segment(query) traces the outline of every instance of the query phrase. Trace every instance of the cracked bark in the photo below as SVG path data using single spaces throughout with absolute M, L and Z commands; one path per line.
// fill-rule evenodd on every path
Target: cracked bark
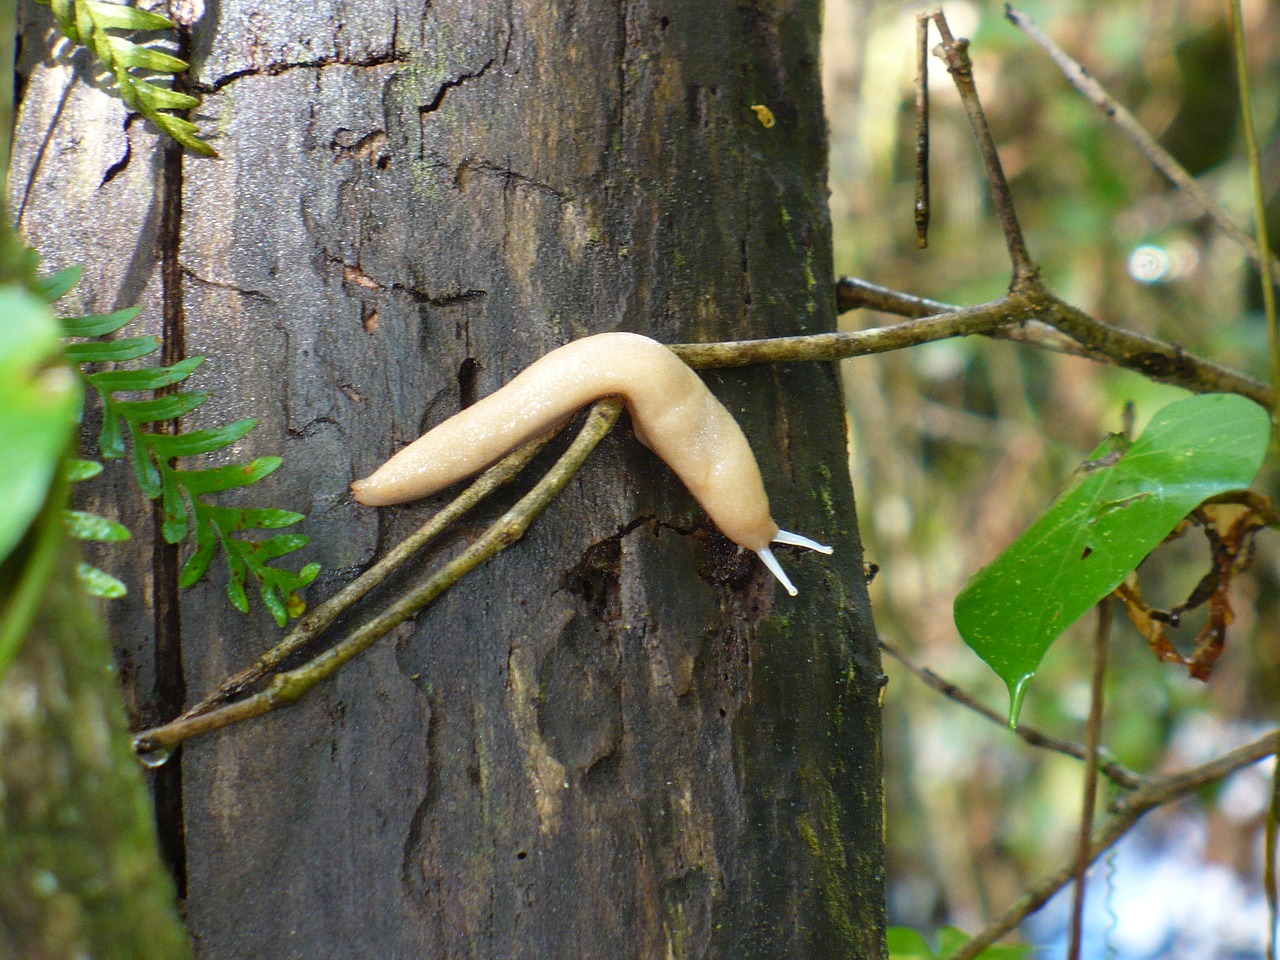
M 866 603 L 834 369 L 811 365 L 722 372 L 707 378 L 752 438 L 779 520 L 838 545 L 834 558 L 787 558 L 803 593 L 793 602 L 715 530 L 666 469 L 622 429 L 524 540 L 294 709 L 189 745 L 182 762 L 188 916 L 200 957 L 856 957 L 880 957 L 882 924 L 877 651 Z M 218 391 L 187 427 L 260 416 L 240 455 L 284 454 L 287 463 L 259 496 L 310 514 L 311 556 L 327 567 L 316 592 L 331 590 L 434 509 L 430 502 L 378 513 L 353 504 L 345 488 L 394 449 L 568 339 L 607 329 L 635 330 L 672 343 L 834 330 L 815 0 L 760 11 L 703 0 L 627 3 L 608 12 L 547 2 L 325 3 L 294 9 L 223 0 L 193 32 L 194 82 L 209 93 L 199 113 L 224 160 L 184 162 L 177 255 L 188 353 L 211 356 L 192 384 Z M 159 160 L 145 124 L 132 125 L 130 162 L 96 192 L 71 189 L 75 218 L 65 212 L 68 170 L 41 165 L 32 194 L 53 264 L 92 257 L 85 306 L 99 308 L 120 294 L 122 248 L 158 243 Z M 197 696 L 254 657 L 277 631 L 258 607 L 247 620 L 229 609 L 221 576 L 178 597 L 184 683 Z M 135 579 L 135 597 L 116 616 L 116 643 L 139 663 L 149 663 L 155 598 Z M 120 112 L 92 184 L 123 155 Z M 138 713 L 154 712 L 154 678 L 133 670 Z M 63 124 L 110 106 L 74 91 Z M 768 103 L 778 125 L 766 131 L 749 108 Z M 102 245 L 77 242 L 74 219 L 83 218 Z

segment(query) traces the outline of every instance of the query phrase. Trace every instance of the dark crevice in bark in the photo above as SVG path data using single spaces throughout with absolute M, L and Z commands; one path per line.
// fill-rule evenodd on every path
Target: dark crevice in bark
M 151 709 L 161 717 L 175 716 L 183 710 L 186 695 L 181 646 L 180 563 L 179 546 L 167 543 L 162 536 L 164 517 L 160 501 L 155 502 L 154 588 L 155 604 L 155 684 Z M 181 232 L 184 150 L 174 142 L 166 146 L 162 173 L 159 248 L 163 294 L 163 362 L 170 365 L 185 358 L 185 318 L 182 294 L 183 273 L 179 259 Z M 168 762 L 157 769 L 154 781 L 157 826 L 162 856 L 172 874 L 180 900 L 186 896 L 186 858 L 182 779 L 182 754 L 180 750 Z M 184 35 L 179 55 L 185 57 L 188 42 Z M 177 430 L 175 422 L 166 425 L 169 431 Z
M 444 82 L 439 88 L 431 102 L 420 107 L 420 116 L 424 116 L 439 110 L 449 92 L 469 81 L 478 79 L 484 76 L 495 63 L 495 59 L 490 59 L 473 73 L 464 73 L 454 79 Z
M 204 95 L 216 94 L 235 81 L 252 76 L 276 76 L 299 69 L 313 69 L 318 70 L 336 66 L 371 68 L 392 65 L 406 66 L 412 63 L 411 59 L 396 55 L 394 51 L 362 59 L 353 60 L 338 56 L 321 58 L 305 61 L 279 63 L 248 67 L 225 75 L 210 83 L 191 83 L 188 88 L 191 92 Z

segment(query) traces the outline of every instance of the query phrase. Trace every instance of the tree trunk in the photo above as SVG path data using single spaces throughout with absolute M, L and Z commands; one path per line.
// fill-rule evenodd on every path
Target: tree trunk
M 818 73 L 819 2 L 582 4 L 544 0 L 282 5 L 221 0 L 193 30 L 194 79 L 207 95 L 197 117 L 224 159 L 170 158 L 150 130 L 57 64 L 33 73 L 23 110 L 15 187 L 27 233 L 53 263 L 93 260 L 81 297 L 90 308 L 141 299 L 175 345 L 211 358 L 192 383 L 219 391 L 186 427 L 261 416 L 239 455 L 283 454 L 285 466 L 252 501 L 310 512 L 311 555 L 327 568 L 309 595 L 325 597 L 437 508 L 441 499 L 377 512 L 354 503 L 346 487 L 402 445 L 556 346 L 589 333 L 629 329 L 668 342 L 820 332 L 834 328 L 824 129 Z M 794 364 L 707 377 L 749 435 L 782 526 L 836 543 L 835 556 L 784 556 L 802 594 L 793 601 L 718 532 L 670 472 L 621 428 L 527 536 L 291 710 L 192 743 L 167 768 L 161 813 L 200 957 L 733 957 L 881 957 L 883 924 L 877 648 L 866 601 L 835 368 Z M 150 720 L 253 659 L 279 633 L 258 606 L 247 620 L 229 607 L 216 580 L 177 594 L 175 557 L 149 548 L 117 563 L 139 572 L 131 600 L 114 617 L 139 720 Z M 441 550 L 454 550 L 521 491 L 511 491 L 467 522 Z
M 69 546 L 65 550 L 36 618 L 13 663 L 0 675 L 0 960 L 74 960 L 85 956 L 108 960 L 183 960 L 191 950 L 173 904 L 173 888 L 158 857 L 150 804 L 132 751 L 106 636 L 94 601 L 78 587 Z

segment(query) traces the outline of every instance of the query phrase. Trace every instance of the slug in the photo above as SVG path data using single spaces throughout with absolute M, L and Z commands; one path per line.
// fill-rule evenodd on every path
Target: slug
M 423 498 L 486 468 L 511 450 L 597 399 L 615 394 L 624 398 L 637 438 L 669 465 L 724 534 L 740 546 L 754 551 L 793 597 L 798 593 L 771 550 L 771 543 L 797 545 L 829 555 L 833 548 L 779 528 L 772 518 L 757 462 L 739 425 L 698 376 L 668 348 L 642 335 L 614 332 L 576 340 L 543 356 L 503 387 L 440 424 L 388 460 L 370 476 L 351 485 L 356 499 L 369 506 L 383 506 Z

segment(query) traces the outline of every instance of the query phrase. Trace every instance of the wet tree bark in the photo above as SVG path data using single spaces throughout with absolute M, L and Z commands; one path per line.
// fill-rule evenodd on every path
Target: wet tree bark
M 668 342 L 784 335 L 835 328 L 815 0 L 754 4 L 706 0 L 588 4 L 539 0 L 282 4 L 220 0 L 192 30 L 193 81 L 206 97 L 197 118 L 223 160 L 178 156 L 86 79 L 84 64 L 55 60 L 32 66 L 21 115 L 13 194 L 23 230 L 53 264 L 90 261 L 80 306 L 102 310 L 138 301 L 174 351 L 211 357 L 192 383 L 218 392 L 186 427 L 262 417 L 238 455 L 283 454 L 281 474 L 245 496 L 309 513 L 310 556 L 326 565 L 310 596 L 328 595 L 435 509 L 440 500 L 376 512 L 352 502 L 346 485 L 405 443 L 564 341 L 605 330 L 634 330 Z M 797 365 L 733 371 L 707 379 L 747 430 L 782 525 L 837 544 L 834 557 L 784 556 L 802 592 L 794 601 L 716 531 L 667 469 L 621 428 L 525 539 L 293 709 L 190 744 L 160 775 L 160 816 L 200 957 L 880 957 L 883 928 L 877 652 L 866 601 L 835 368 Z M 147 510 L 122 481 L 102 509 L 133 521 L 137 547 L 113 564 L 135 587 L 112 621 L 135 721 L 152 722 L 250 660 L 279 634 L 259 605 L 247 620 L 229 608 L 217 578 L 179 594 L 177 554 L 154 544 Z M 514 489 L 453 536 L 456 547 L 521 491 Z

